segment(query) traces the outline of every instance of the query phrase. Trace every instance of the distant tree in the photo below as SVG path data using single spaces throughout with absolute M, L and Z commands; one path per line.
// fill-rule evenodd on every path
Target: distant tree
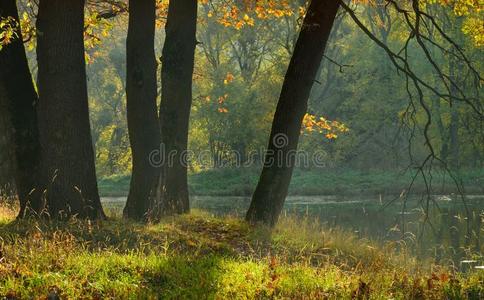
M 312 0 L 309 6 L 286 74 L 281 93 L 274 117 L 264 166 L 255 192 L 252 198 L 251 204 L 246 216 L 247 221 L 254 223 L 261 222 L 271 226 L 275 225 L 283 206 L 294 167 L 295 159 L 289 154 L 297 148 L 303 119 L 306 113 L 309 96 L 318 71 L 331 30 L 340 4 L 339 1 L 319 0 Z
M 38 99 L 34 86 L 28 64 L 21 31 L 19 17 L 15 0 L 1 0 L 0 5 L 0 22 L 9 22 L 12 30 L 12 37 L 0 50 L 0 82 L 4 88 L 0 94 L 0 98 L 6 102 L 8 116 L 13 127 L 13 147 L 16 160 L 15 183 L 20 203 L 20 210 L 19 217 L 23 217 L 28 205 L 34 211 L 40 211 L 40 192 L 38 184 L 40 163 L 40 149 L 36 110 Z
M 186 152 L 187 148 L 189 120 L 192 100 L 192 81 L 196 43 L 197 5 L 197 0 L 178 0 L 170 1 L 165 29 L 166 37 L 162 53 L 162 72 L 161 79 L 162 91 L 160 111 L 160 116 L 162 143 L 164 148 L 165 160 L 161 168 L 161 183 L 160 187 L 161 197 L 153 208 L 153 218 L 157 218 L 161 215 L 166 215 L 189 212 L 189 197 L 188 193 Z
M 42 178 L 45 190 L 44 198 L 47 210 L 51 218 L 67 217 L 75 215 L 82 218 L 104 218 L 97 187 L 94 159 L 89 120 L 87 88 L 83 33 L 84 35 L 84 0 L 40 0 L 37 21 L 37 55 L 38 67 L 39 101 L 38 110 L 42 160 Z
M 129 195 L 124 210 L 125 217 L 140 220 L 146 217 L 149 209 L 151 200 L 156 191 L 159 175 L 159 167 L 150 161 L 150 153 L 160 147 L 160 130 L 156 103 L 157 95 L 157 80 L 156 76 L 157 64 L 154 51 L 155 25 L 156 11 L 155 0 L 130 0 L 129 5 L 129 18 L 127 44 L 127 74 L 126 83 L 128 128 L 133 158 L 132 172 Z
M 459 161 L 460 153 L 459 140 L 460 142 L 459 133 L 460 118 L 459 113 L 460 102 L 452 101 L 450 105 L 449 143 L 449 153 L 450 157 L 444 161 L 448 163 L 449 167 L 453 170 L 459 169 Z M 453 97 L 459 97 L 459 88 L 464 87 L 462 79 L 465 75 L 463 74 L 464 64 L 461 62 L 455 49 L 449 48 L 448 62 L 449 77 L 455 84 L 450 86 L 450 95 Z M 458 44 L 462 44 L 461 35 L 456 36 L 455 33 L 459 31 L 462 27 L 463 17 L 456 17 L 445 26 L 448 33 L 453 35 L 455 40 Z M 447 16 L 447 21 L 453 16 Z

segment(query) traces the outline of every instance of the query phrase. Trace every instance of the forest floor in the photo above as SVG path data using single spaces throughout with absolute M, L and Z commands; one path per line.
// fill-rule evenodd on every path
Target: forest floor
M 394 171 L 362 171 L 339 169 L 311 169 L 307 170 L 295 169 L 289 190 L 289 195 L 308 196 L 322 195 L 369 196 L 384 194 L 397 195 L 408 188 L 414 174 L 409 172 L 405 173 Z M 208 196 L 249 196 L 253 193 L 261 170 L 254 168 L 221 168 L 189 174 L 189 187 L 191 195 Z M 99 179 L 100 192 L 102 196 L 126 196 L 129 189 L 129 176 L 117 175 Z M 465 188 L 466 194 L 484 194 L 484 170 L 479 169 L 475 170 L 466 170 L 461 172 L 460 177 Z M 445 194 L 458 193 L 456 186 L 450 176 L 441 172 L 435 172 L 432 176 L 433 192 L 437 194 Z M 413 184 L 412 191 L 418 193 L 426 193 L 425 182 L 421 177 L 417 177 Z
M 216 218 L 202 212 L 166 219 L 156 225 L 145 225 L 122 220 L 117 212 L 111 211 L 109 221 L 93 222 L 74 220 L 67 223 L 47 223 L 43 221 L 14 221 L 14 211 L 3 206 L 0 210 L 0 299 L 43 299 L 49 296 L 61 295 L 61 299 L 300 299 L 478 299 L 484 295 L 484 271 L 479 270 L 464 274 L 434 265 L 417 263 L 411 256 L 396 252 L 396 244 L 376 245 L 367 240 L 358 239 L 350 233 L 334 229 L 322 230 L 320 225 L 310 220 L 284 217 L 272 232 L 263 227 L 252 227 L 238 219 L 230 217 Z

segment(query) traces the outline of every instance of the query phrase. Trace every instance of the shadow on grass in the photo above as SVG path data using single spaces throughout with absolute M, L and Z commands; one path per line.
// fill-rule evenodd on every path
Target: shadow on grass
M 51 292 L 69 299 L 76 299 L 83 295 L 89 295 L 89 298 L 130 298 L 134 299 L 181 298 L 202 299 L 214 294 L 217 289 L 221 266 L 225 261 L 238 257 L 251 255 L 250 229 L 243 222 L 213 219 L 205 216 L 186 215 L 167 219 L 157 225 L 146 225 L 119 219 L 97 222 L 82 221 L 58 222 L 50 222 L 35 220 L 23 220 L 0 223 L 0 297 L 15 299 L 31 298 Z
M 104 249 L 119 252 L 141 251 L 147 255 L 151 252 L 164 253 L 172 252 L 198 254 L 245 254 L 243 253 L 231 253 L 230 249 L 250 251 L 254 231 L 241 221 L 216 219 L 208 216 L 192 215 L 187 215 L 164 219 L 161 223 L 153 225 L 138 223 L 117 218 L 112 218 L 106 221 L 95 222 L 76 220 L 65 222 L 34 220 L 18 220 L 0 223 L 0 235 L 4 243 L 10 244 L 20 240 L 31 242 L 41 239 L 59 243 L 65 242 L 76 243 L 83 246 L 85 250 L 91 250 L 98 251 Z M 257 242 L 261 239 L 270 241 L 270 234 L 265 236 L 258 231 Z

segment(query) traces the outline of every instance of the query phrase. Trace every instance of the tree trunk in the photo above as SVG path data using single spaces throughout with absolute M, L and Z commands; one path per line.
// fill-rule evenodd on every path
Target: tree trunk
M 247 221 L 253 223 L 261 222 L 271 226 L 275 226 L 283 206 L 294 167 L 295 155 L 291 155 L 297 148 L 303 118 L 307 110 L 307 104 L 312 86 L 324 53 L 325 47 L 333 25 L 339 6 L 339 1 L 323 0 L 312 0 L 309 7 L 288 68 L 274 117 L 268 148 L 263 169 L 255 192 L 252 198 L 251 204 L 246 216 Z
M 37 43 L 39 98 L 38 112 L 42 162 L 42 179 L 45 186 L 45 198 L 47 210 L 51 218 L 61 218 L 75 216 L 92 219 L 105 217 L 101 206 L 97 186 L 92 143 L 89 120 L 87 88 L 83 37 L 84 27 L 84 0 L 40 0 L 37 23 L 38 38 Z
M 157 67 L 154 48 L 155 28 L 155 0 L 129 0 L 129 22 L 127 42 L 127 85 L 126 83 L 128 129 L 133 159 L 132 174 L 128 199 L 124 211 L 124 217 L 142 221 L 147 215 L 153 195 L 157 187 L 159 172 L 159 167 L 150 161 L 150 153 L 160 148 L 160 131 L 156 105 L 157 89 L 156 73 Z
M 15 186 L 14 181 L 15 176 L 14 167 L 15 156 L 13 152 L 13 131 L 10 118 L 10 114 L 8 107 L 6 90 L 2 81 L 0 81 L 0 203 L 15 196 L 15 191 L 13 191 Z
M 187 182 L 187 169 L 186 154 L 188 138 L 189 119 L 192 100 L 192 80 L 196 42 L 197 0 L 178 0 L 170 2 L 165 30 L 166 36 L 162 54 L 162 100 L 160 110 L 160 116 L 162 140 L 165 151 L 165 160 L 162 166 L 160 189 L 162 193 L 160 202 L 156 204 L 153 215 L 156 219 L 161 215 L 169 215 L 177 213 L 185 213 L 189 211 L 188 187 Z
M 16 160 L 15 183 L 20 204 L 20 210 L 19 217 L 23 217 L 28 205 L 34 211 L 40 211 L 40 190 L 38 184 L 39 175 L 40 153 L 39 135 L 37 124 L 36 106 L 38 101 L 38 97 L 34 87 L 26 55 L 21 32 L 18 26 L 16 32 L 17 37 L 0 51 L 0 80 L 4 87 L 4 95 L 0 95 L 0 97 L 5 97 L 12 126 L 14 130 L 13 141 Z M 15 0 L 2 0 L 0 3 L 0 18 L 12 17 L 19 24 L 19 18 Z
M 450 111 L 449 138 L 449 154 L 450 156 L 448 160 L 450 169 L 454 171 L 459 168 L 459 135 L 458 137 L 459 120 L 458 101 L 451 101 L 450 107 Z M 454 57 L 449 57 L 449 76 L 456 84 L 460 85 L 459 79 L 457 74 L 460 70 L 459 64 Z M 457 89 L 454 85 L 450 85 L 450 92 L 452 97 L 457 97 L 458 95 Z
M 459 169 L 459 129 L 459 118 L 458 101 L 450 100 L 450 110 L 449 139 L 449 154 L 448 161 L 450 169 L 454 171 Z M 449 77 L 455 84 L 450 84 L 450 97 L 459 97 L 459 88 L 464 91 L 464 84 L 461 79 L 463 72 L 463 64 L 454 57 L 455 53 L 455 49 L 451 49 L 449 57 Z M 455 21 L 446 25 L 450 27 L 449 31 L 457 35 L 456 42 L 460 44 L 463 44 L 460 33 L 459 32 L 462 27 L 463 17 L 457 15 Z
M 435 115 L 434 118 L 437 125 L 439 135 L 441 143 L 439 152 L 440 154 L 440 158 L 446 163 L 447 163 L 448 153 L 448 135 L 442 119 L 442 114 L 440 102 L 440 98 L 438 97 L 433 97 L 432 102 L 433 100 L 433 110 Z

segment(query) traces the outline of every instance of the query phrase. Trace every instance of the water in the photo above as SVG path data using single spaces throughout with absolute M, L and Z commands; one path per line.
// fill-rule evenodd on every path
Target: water
M 354 232 L 359 238 L 370 238 L 377 241 L 403 241 L 407 247 L 418 257 L 434 259 L 438 262 L 450 262 L 458 265 L 464 260 L 475 260 L 482 264 L 484 233 L 484 196 L 467 196 L 465 205 L 459 197 L 446 195 L 444 196 L 432 196 L 429 202 L 426 198 L 410 198 L 405 201 L 401 198 L 324 196 L 289 196 L 286 201 L 283 214 L 291 214 L 303 217 L 317 218 L 322 226 L 339 227 Z M 191 201 L 191 207 L 207 211 L 215 215 L 225 215 L 230 214 L 242 217 L 248 208 L 250 201 L 249 197 L 234 197 L 192 196 Z M 123 207 L 126 198 L 103 198 L 103 202 L 106 207 Z

